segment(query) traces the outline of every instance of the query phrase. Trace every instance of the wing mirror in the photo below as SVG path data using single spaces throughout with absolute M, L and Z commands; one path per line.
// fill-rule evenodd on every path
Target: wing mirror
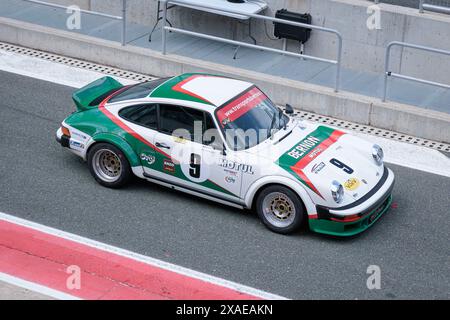
M 219 141 L 215 140 L 209 145 L 215 150 L 221 151 L 223 155 L 226 155 L 226 151 L 225 144 Z
M 294 113 L 294 109 L 290 104 L 286 104 L 285 112 L 286 114 L 290 114 L 290 115 Z

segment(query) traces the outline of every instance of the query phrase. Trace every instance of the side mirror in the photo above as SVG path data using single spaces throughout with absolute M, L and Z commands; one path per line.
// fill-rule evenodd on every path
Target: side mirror
M 294 109 L 293 108 L 290 104 L 286 104 L 285 113 L 288 114 L 292 114 L 294 113 Z
M 226 151 L 224 143 L 220 142 L 216 140 L 214 141 L 209 145 L 215 150 L 221 151 L 223 155 L 226 155 Z

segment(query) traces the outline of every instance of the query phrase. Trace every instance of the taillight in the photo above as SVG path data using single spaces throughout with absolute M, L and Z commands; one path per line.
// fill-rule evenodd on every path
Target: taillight
M 361 217 L 357 214 L 353 215 L 346 216 L 344 217 L 339 219 L 333 218 L 331 218 L 331 220 L 339 222 L 353 222 L 359 220 Z
M 64 135 L 70 137 L 71 135 L 69 129 L 63 126 L 61 126 L 61 130 L 63 134 Z

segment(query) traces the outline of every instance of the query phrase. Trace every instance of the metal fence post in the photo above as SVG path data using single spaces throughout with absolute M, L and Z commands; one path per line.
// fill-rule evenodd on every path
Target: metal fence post
M 166 44 L 167 38 L 166 40 L 167 33 L 166 29 L 167 15 L 167 4 L 166 0 L 162 0 L 163 8 L 163 13 L 162 36 L 162 54 L 165 55 L 166 53 Z
M 419 12 L 422 13 L 424 12 L 423 6 L 424 2 L 424 0 L 420 0 L 419 5 Z
M 126 10 L 127 6 L 127 0 L 122 0 L 122 37 L 121 42 L 123 47 L 124 46 L 126 45 L 126 39 L 127 21 L 127 14 Z
M 387 84 L 389 73 L 390 52 L 391 46 L 392 48 L 393 43 L 388 44 L 388 45 L 386 49 L 385 58 L 384 78 L 383 88 L 383 92 L 382 101 L 384 102 L 386 101 L 387 91 Z
M 337 92 L 339 91 L 340 83 L 341 65 L 342 51 L 342 44 L 343 40 L 341 34 L 337 33 L 336 34 L 338 38 L 338 51 L 337 55 L 336 72 L 335 88 L 335 92 Z

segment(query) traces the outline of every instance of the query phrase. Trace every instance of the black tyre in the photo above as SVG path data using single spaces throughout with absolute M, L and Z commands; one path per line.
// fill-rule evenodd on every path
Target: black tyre
M 299 230 L 306 219 L 304 206 L 299 196 L 289 188 L 279 185 L 272 185 L 262 190 L 257 197 L 256 202 L 256 210 L 259 217 L 264 224 L 271 230 L 277 233 L 286 234 L 292 233 Z
M 99 184 L 109 188 L 119 188 L 124 186 L 130 181 L 132 174 L 130 165 L 126 157 L 122 151 L 114 145 L 107 143 L 97 143 L 89 151 L 87 159 L 90 171 L 92 175 Z

